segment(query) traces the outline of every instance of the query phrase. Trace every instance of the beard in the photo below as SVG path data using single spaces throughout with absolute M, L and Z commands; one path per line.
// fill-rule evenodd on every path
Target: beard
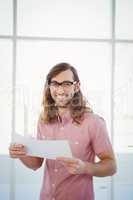
M 55 101 L 55 104 L 57 107 L 66 108 L 69 106 L 70 102 L 70 100 L 66 101 Z
M 59 96 L 55 97 L 54 102 L 55 100 L 55 105 L 58 107 L 63 108 L 67 108 L 70 104 L 72 97 L 65 96 L 61 97 L 57 97 Z

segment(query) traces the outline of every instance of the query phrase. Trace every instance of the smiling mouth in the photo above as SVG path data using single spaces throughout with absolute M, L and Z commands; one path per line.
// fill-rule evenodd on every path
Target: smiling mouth
M 65 100 L 66 98 L 66 96 L 61 96 L 57 95 L 56 98 L 60 100 Z
M 56 96 L 57 105 L 58 103 L 65 106 L 68 102 L 67 97 L 68 96 Z

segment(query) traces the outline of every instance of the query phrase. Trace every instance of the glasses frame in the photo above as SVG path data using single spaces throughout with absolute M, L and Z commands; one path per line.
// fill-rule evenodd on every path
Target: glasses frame
M 57 89 L 60 87 L 58 86 L 62 86 L 63 89 L 67 89 L 71 88 L 71 86 L 76 84 L 78 82 L 76 81 L 66 81 L 68 80 L 61 82 L 53 81 L 49 82 L 48 86 L 49 84 L 49 88 L 50 87 Z M 70 85 L 62 85 L 65 83 L 70 83 Z M 55 85 L 51 85 L 51 83 L 55 83 Z

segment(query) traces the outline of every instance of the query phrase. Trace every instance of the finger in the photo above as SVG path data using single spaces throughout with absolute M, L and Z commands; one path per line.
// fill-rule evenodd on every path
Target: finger
M 17 158 L 15 159 L 19 158 L 18 159 L 22 157 L 25 157 L 27 155 L 18 155 L 20 156 L 16 155 L 10 155 L 11 158 Z
M 20 154 L 22 155 L 16 155 L 12 154 L 14 155 L 11 154 L 10 156 L 11 158 L 15 158 L 19 159 L 23 157 L 26 157 L 25 153 L 24 155 Z
M 10 153 L 19 154 L 25 154 L 27 152 L 24 150 L 16 150 L 12 149 L 11 148 Z
M 11 150 L 16 150 L 21 151 L 22 150 L 26 150 L 26 147 L 25 146 L 21 144 L 16 144 L 18 145 L 15 144 L 11 144 L 13 145 L 10 145 L 8 149 Z
M 11 148 L 10 150 L 9 148 L 9 153 L 12 154 L 21 155 L 22 154 L 26 154 L 27 153 L 26 149 L 20 149 L 22 150 L 18 149 L 20 150 Z
M 25 145 L 21 144 L 12 143 L 10 146 L 10 147 L 15 148 L 23 148 L 24 146 Z
M 27 153 L 26 148 L 14 148 L 10 147 L 9 149 L 9 153 L 12 154 L 21 155 L 22 154 L 26 154 Z
M 78 164 L 80 162 L 76 159 L 70 158 L 59 157 L 57 158 L 56 159 L 56 160 L 61 161 L 67 164 L 67 163 L 70 164 Z
M 68 169 L 69 170 L 70 169 L 74 170 L 78 172 L 80 168 L 80 166 L 76 164 L 69 164 L 63 163 L 64 167 Z
M 11 158 L 19 158 L 27 156 L 26 155 L 25 153 L 23 154 L 24 153 L 18 154 L 16 154 L 11 152 L 10 155 Z
M 77 170 L 74 168 L 67 168 L 68 172 L 72 174 L 77 174 Z
M 70 168 L 79 169 L 79 165 L 78 165 L 74 163 L 75 164 L 71 163 L 63 163 L 63 165 L 69 168 L 70 166 Z

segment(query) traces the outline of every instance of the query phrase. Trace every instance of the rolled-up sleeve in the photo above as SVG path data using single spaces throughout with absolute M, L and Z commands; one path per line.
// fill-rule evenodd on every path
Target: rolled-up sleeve
M 92 138 L 92 146 L 95 153 L 97 155 L 103 152 L 108 152 L 112 151 L 112 146 L 111 142 L 109 138 L 108 131 L 107 129 L 105 120 L 101 117 L 96 117 L 96 118 L 93 129 Z

